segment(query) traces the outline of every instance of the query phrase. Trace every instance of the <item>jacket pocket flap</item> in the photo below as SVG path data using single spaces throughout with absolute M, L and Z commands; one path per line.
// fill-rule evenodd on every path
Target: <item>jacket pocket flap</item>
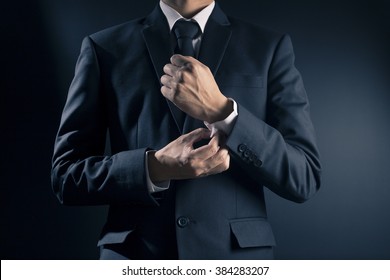
M 272 231 L 271 226 L 265 219 L 241 219 L 237 220 L 231 220 L 230 225 L 232 232 L 236 238 L 238 245 L 242 248 L 253 247 L 272 246 L 276 245 L 275 239 Z
M 114 244 L 123 243 L 127 237 L 133 230 L 125 230 L 127 231 L 115 232 L 108 232 L 103 235 L 99 241 L 97 245 L 98 246 L 109 244 Z

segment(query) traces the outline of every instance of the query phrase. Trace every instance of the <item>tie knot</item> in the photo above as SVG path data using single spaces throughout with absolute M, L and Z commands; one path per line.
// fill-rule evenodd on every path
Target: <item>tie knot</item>
M 200 33 L 200 29 L 199 24 L 193 21 L 188 21 L 183 19 L 179 19 L 174 25 L 173 30 L 177 38 L 177 39 L 181 39 L 188 38 L 192 39 L 196 38 L 199 34 Z

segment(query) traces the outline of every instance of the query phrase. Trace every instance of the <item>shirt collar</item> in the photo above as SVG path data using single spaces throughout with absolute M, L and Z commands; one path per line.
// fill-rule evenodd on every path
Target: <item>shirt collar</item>
M 171 7 L 162 1 L 160 1 L 160 6 L 162 11 L 166 17 L 171 31 L 173 27 L 177 20 L 182 19 L 191 20 L 187 19 L 182 16 L 175 10 Z M 202 33 L 204 32 L 205 26 L 215 6 L 215 2 L 214 0 L 211 4 L 206 7 L 193 17 L 191 19 L 195 21 L 198 23 L 201 29 Z

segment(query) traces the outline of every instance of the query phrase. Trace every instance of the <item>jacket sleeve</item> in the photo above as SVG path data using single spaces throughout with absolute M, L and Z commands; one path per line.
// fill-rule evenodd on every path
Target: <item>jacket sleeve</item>
M 245 170 L 246 174 L 258 183 L 267 187 L 275 193 L 287 199 L 297 202 L 302 202 L 310 198 L 320 188 L 320 173 L 321 167 L 319 159 L 319 154 L 316 144 L 314 129 L 310 118 L 308 101 L 301 77 L 294 65 L 294 55 L 292 45 L 289 37 L 285 35 L 280 40 L 275 49 L 268 75 L 267 109 L 265 122 L 238 103 L 238 116 L 226 143 L 231 151 L 232 158 Z
M 92 40 L 87 36 L 83 42 L 75 71 L 75 76 L 70 87 L 66 103 L 62 115 L 60 127 L 56 138 L 52 166 L 52 186 L 54 191 L 61 203 L 73 205 L 90 205 L 115 203 L 138 204 L 156 204 L 147 189 L 145 173 L 145 158 L 146 148 L 121 152 L 110 156 L 104 156 L 107 128 L 106 105 L 104 94 L 101 89 L 99 65 Z

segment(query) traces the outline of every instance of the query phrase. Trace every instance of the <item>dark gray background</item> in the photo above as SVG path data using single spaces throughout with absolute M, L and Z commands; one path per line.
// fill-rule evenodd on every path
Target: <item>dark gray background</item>
M 390 54 L 390 13 L 389 0 L 358 1 L 298 1 L 278 0 L 248 1 L 220 0 L 220 4 L 226 13 L 291 34 L 295 49 L 297 66 L 302 73 L 311 103 L 313 121 L 316 127 L 324 170 L 322 190 L 306 204 L 293 204 L 267 191 L 269 215 L 277 239 L 276 256 L 280 259 L 390 259 L 390 164 L 389 126 L 390 114 Z M 3 10 L 1 44 L 1 126 L 3 146 L 1 160 L 1 242 L 0 249 L 1 259 L 97 259 L 96 242 L 106 214 L 106 207 L 64 207 L 59 204 L 50 189 L 50 163 L 54 138 L 80 46 L 83 37 L 99 30 L 149 13 L 158 1 L 102 0 L 43 0 L 7 3 Z

